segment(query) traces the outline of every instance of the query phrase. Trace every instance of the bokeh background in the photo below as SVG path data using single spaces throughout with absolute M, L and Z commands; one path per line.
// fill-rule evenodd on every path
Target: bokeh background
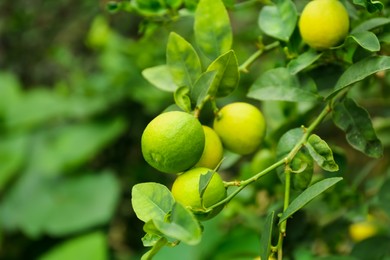
M 169 32 L 173 30 L 192 41 L 192 17 L 188 16 L 173 21 L 147 19 L 134 12 L 108 12 L 106 1 L 42 0 L 0 1 L 0 259 L 138 259 L 146 249 L 142 246 L 143 223 L 137 219 L 131 207 L 131 187 L 137 183 L 151 181 L 163 183 L 169 186 L 174 178 L 157 172 L 145 163 L 140 152 L 140 137 L 145 126 L 152 118 L 173 103 L 173 94 L 156 89 L 141 76 L 142 69 L 165 63 L 165 46 Z M 390 237 L 390 170 L 389 166 L 390 98 L 390 73 L 379 73 L 375 79 L 364 81 L 352 94 L 356 101 L 367 108 L 372 117 L 377 133 L 385 148 L 385 156 L 377 160 L 370 159 L 348 147 L 342 132 L 326 121 L 317 133 L 332 146 L 341 169 L 335 176 L 343 176 L 346 181 L 312 203 L 289 222 L 289 235 L 286 241 L 286 255 L 293 259 L 315 259 L 314 255 L 344 255 L 348 259 L 390 259 L 389 245 Z M 215 219 L 205 223 L 205 234 L 200 246 L 190 247 L 185 245 L 164 249 L 155 259 L 252 259 L 258 254 L 259 238 L 267 211 L 281 207 L 282 186 L 274 175 L 261 184 L 248 187 Z M 251 72 L 242 76 L 239 88 L 230 96 L 220 100 L 221 104 L 237 100 L 250 102 L 262 107 L 271 127 L 270 148 L 285 130 L 310 122 L 317 110 L 306 110 L 300 104 L 256 102 L 245 98 L 246 91 L 260 72 L 285 63 L 285 54 L 279 48 L 265 55 L 251 68 Z M 240 64 L 256 50 L 256 40 L 261 33 L 257 24 L 259 5 L 241 5 L 231 16 L 235 39 L 234 45 Z M 259 170 L 256 157 L 249 156 L 241 158 L 230 155 L 230 165 L 222 172 L 226 179 L 246 177 Z M 349 232 L 351 224 L 371 219 L 378 231 L 371 237 L 363 241 L 354 241 Z M 331 84 L 325 75 L 341 74 L 340 66 L 327 66 L 311 71 L 318 84 Z M 382 55 L 389 55 L 389 45 L 383 45 Z M 203 123 L 209 123 L 211 118 L 204 116 Z M 302 6 L 305 1 L 297 1 L 297 6 Z M 227 6 L 233 5 L 233 1 L 226 1 Z

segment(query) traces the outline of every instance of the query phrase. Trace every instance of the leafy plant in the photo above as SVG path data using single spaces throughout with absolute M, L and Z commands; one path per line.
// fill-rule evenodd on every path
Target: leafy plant
M 288 236 L 287 223 L 291 217 L 313 200 L 319 197 L 344 178 L 325 174 L 311 181 L 311 174 L 307 170 L 313 171 L 313 166 L 307 160 L 312 159 L 325 172 L 338 172 L 339 168 L 330 145 L 315 132 L 330 114 L 335 125 L 345 132 L 348 143 L 354 148 L 370 157 L 379 158 L 383 156 L 383 146 L 377 137 L 370 117 L 366 110 L 357 104 L 349 93 L 360 83 L 367 79 L 374 79 L 378 72 L 387 71 L 390 67 L 390 58 L 380 52 L 379 38 L 383 30 L 370 31 L 374 28 L 382 28 L 388 22 L 387 18 L 369 18 L 361 24 L 352 26 L 350 35 L 337 47 L 319 51 L 306 46 L 297 32 L 299 16 L 298 8 L 294 2 L 287 0 L 270 3 L 261 7 L 258 21 L 264 41 L 275 40 L 265 45 L 260 37 L 257 51 L 239 66 L 239 58 L 233 48 L 233 40 L 240 40 L 234 37 L 228 12 L 222 1 L 200 0 L 193 14 L 193 25 L 194 45 L 175 32 L 171 32 L 167 41 L 166 56 L 166 64 L 145 69 L 143 75 L 147 80 L 162 90 L 172 92 L 177 107 L 198 117 L 202 114 L 206 104 L 210 103 L 215 116 L 219 110 L 217 102 L 220 98 L 232 95 L 237 87 L 242 87 L 239 82 L 242 73 L 248 73 L 252 65 L 266 53 L 279 48 L 285 54 L 278 66 L 260 72 L 247 91 L 247 97 L 265 102 L 277 102 L 295 107 L 302 107 L 313 116 L 292 134 L 279 140 L 278 148 L 283 150 L 274 164 L 244 180 L 225 181 L 225 185 L 230 191 L 226 199 L 207 208 L 206 212 L 229 202 L 249 185 L 257 181 L 277 168 L 284 184 L 282 212 L 277 214 L 278 210 L 271 209 L 264 223 L 259 249 L 261 260 L 272 256 L 282 259 L 284 239 Z M 139 218 L 145 222 L 144 229 L 146 234 L 143 240 L 145 246 L 152 246 L 151 250 L 144 254 L 143 259 L 150 259 L 164 245 L 174 246 L 181 242 L 192 244 L 199 243 L 201 224 L 196 221 L 191 212 L 177 206 L 168 189 L 156 183 L 146 183 L 134 185 L 132 204 Z M 342 70 L 337 75 L 327 75 L 335 83 L 319 86 L 324 82 L 317 82 L 313 75 L 318 69 L 325 66 L 337 66 Z M 299 174 L 304 175 L 309 182 L 303 186 L 298 194 L 292 190 Z M 170 10 L 180 17 L 180 10 L 191 10 L 185 1 L 182 5 L 177 5 L 173 8 L 165 4 L 166 15 Z M 140 197 L 149 197 L 152 207 L 147 207 L 145 203 L 140 201 Z M 268 135 L 283 130 L 275 128 Z M 275 231 L 278 235 L 276 244 L 274 240 Z M 359 15 L 364 16 L 364 11 L 359 10 Z M 380 23 L 375 19 L 383 19 Z M 156 8 L 154 15 L 158 15 Z M 367 8 L 370 13 L 372 8 Z M 280 219 L 275 223 L 275 218 Z

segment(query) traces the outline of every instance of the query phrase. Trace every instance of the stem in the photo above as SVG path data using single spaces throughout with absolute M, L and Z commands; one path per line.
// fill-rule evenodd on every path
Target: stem
M 211 96 L 210 95 L 206 95 L 206 96 L 202 101 L 201 103 L 197 105 L 194 111 L 194 116 L 197 118 L 199 118 L 200 111 L 201 111 L 206 102 L 210 100 L 211 98 Z
M 290 199 L 290 195 L 291 175 L 291 170 L 288 165 L 286 165 L 285 176 L 285 191 L 284 204 L 283 211 L 285 211 L 288 207 Z M 287 219 L 280 224 L 279 233 L 278 246 L 277 244 L 278 252 L 278 260 L 282 260 L 283 254 L 283 250 L 282 252 L 283 246 L 283 240 L 286 235 Z
M 257 181 L 259 178 L 273 170 L 282 165 L 286 162 L 282 159 L 260 172 L 250 178 L 246 180 L 241 181 L 225 182 L 225 186 L 240 186 L 223 200 L 207 208 L 207 211 L 212 210 L 212 209 L 228 202 L 232 199 L 243 189 L 248 185 L 253 182 Z
M 264 51 L 268 51 L 280 45 L 279 41 L 277 41 L 265 46 L 261 46 L 259 50 L 258 50 L 247 59 L 243 64 L 239 66 L 239 71 L 246 73 L 250 72 L 249 71 L 249 67 L 254 63 L 254 61 L 262 55 Z

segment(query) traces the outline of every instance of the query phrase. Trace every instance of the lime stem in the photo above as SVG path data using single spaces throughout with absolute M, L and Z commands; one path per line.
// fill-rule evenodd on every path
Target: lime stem
M 264 46 L 263 45 L 254 53 L 241 65 L 239 67 L 239 71 L 246 73 L 250 72 L 249 71 L 249 67 L 254 63 L 254 61 L 262 55 L 264 51 L 267 51 L 272 49 L 280 45 L 280 41 L 276 41 L 268 45 Z

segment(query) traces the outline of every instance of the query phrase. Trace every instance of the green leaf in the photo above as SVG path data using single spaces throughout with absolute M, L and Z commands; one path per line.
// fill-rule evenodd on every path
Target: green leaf
M 191 100 L 196 102 L 197 106 L 201 104 L 207 96 L 209 92 L 217 73 L 217 71 L 206 71 L 200 76 L 191 90 L 190 94 L 191 96 Z
M 196 42 L 199 48 L 210 60 L 214 60 L 231 49 L 233 37 L 229 17 L 226 8 L 221 0 L 200 0 L 195 12 L 194 31 Z
M 281 217 L 280 218 L 279 223 L 283 222 L 284 221 L 291 216 L 296 212 L 302 208 L 312 200 L 335 184 L 343 179 L 342 177 L 334 177 L 332 178 L 328 178 L 320 181 L 316 183 L 309 187 L 305 190 L 297 197 L 295 198 L 283 213 Z
M 371 19 L 363 21 L 363 22 L 355 27 L 351 32 L 352 34 L 354 33 L 372 30 L 373 29 L 390 23 L 390 18 L 380 17 L 376 17 Z
M 154 245 L 161 239 L 161 235 L 160 234 L 158 235 L 154 233 L 156 232 L 148 233 L 150 232 L 146 230 L 149 229 L 144 227 L 144 231 L 146 231 L 147 232 L 144 237 L 141 238 L 142 242 L 145 247 L 150 247 Z M 148 221 L 150 222 L 145 223 L 145 225 L 152 223 L 154 227 L 153 221 Z
M 165 237 L 161 237 L 156 243 L 155 242 L 151 249 L 144 254 L 142 255 L 141 260 L 150 260 L 158 253 L 161 248 L 165 246 L 168 242 L 168 241 Z
M 328 99 L 332 97 L 345 88 L 379 71 L 390 69 L 390 56 L 372 56 L 367 58 L 366 58 L 357 62 L 353 64 L 341 75 L 336 84 L 333 92 L 326 98 Z
M 18 171 L 22 166 L 24 162 L 27 157 L 27 135 L 19 134 L 14 135 L 2 136 L 0 143 L 0 190 L 2 190 L 6 185 L 18 172 Z
M 151 183 L 142 183 L 134 185 L 132 189 L 132 204 L 134 211 L 139 219 L 147 223 L 150 220 L 164 220 L 166 215 L 171 211 L 174 204 L 174 199 L 171 193 L 167 187 L 161 184 L 157 183 L 149 182 Z
M 287 67 L 292 75 L 296 74 L 309 66 L 321 57 L 323 53 L 317 53 L 315 50 L 311 49 L 310 50 L 300 55 L 296 58 L 290 61 L 287 66 Z
M 182 109 L 183 111 L 190 112 L 191 110 L 191 101 L 189 96 L 190 92 L 189 88 L 187 86 L 183 86 L 178 88 L 177 88 L 175 92 L 174 93 L 174 98 L 176 105 Z
M 158 230 L 160 230 L 165 236 L 173 238 L 183 242 L 190 245 L 195 245 L 199 243 L 201 239 L 202 233 L 201 228 L 197 220 L 193 214 L 183 206 L 179 203 L 175 203 L 172 210 L 169 220 L 169 222 L 161 220 L 156 218 L 153 221 Z
M 90 228 L 96 225 L 106 224 L 112 216 L 119 198 L 120 189 L 119 184 L 115 176 L 112 172 L 106 172 L 83 175 L 76 175 L 71 178 L 59 178 L 29 172 L 23 175 L 19 178 L 17 183 L 12 187 L 3 199 L 0 205 L 0 221 L 4 229 L 20 229 L 26 234 L 32 237 L 37 237 L 43 233 L 49 234 L 53 236 L 64 236 Z
M 382 185 L 378 193 L 378 201 L 380 208 L 384 210 L 387 214 L 389 217 L 390 215 L 390 191 L 389 193 L 390 187 L 390 179 L 387 179 Z
M 167 57 L 167 65 L 173 79 L 177 86 L 181 87 L 182 86 L 192 87 L 197 79 L 200 75 L 202 71 L 201 67 L 201 63 L 198 55 L 192 45 L 179 35 L 173 32 L 171 32 L 169 36 L 166 53 Z
M 274 211 L 273 211 L 269 213 L 265 221 L 264 227 L 263 231 L 261 235 L 260 248 L 260 259 L 268 259 L 269 254 L 270 252 L 272 235 L 274 219 Z
M 162 90 L 169 92 L 174 92 L 177 88 L 177 86 L 174 81 L 170 73 L 169 69 L 167 65 L 161 65 L 153 67 L 144 69 L 142 72 L 143 77 L 156 87 Z
M 41 174 L 56 175 L 60 175 L 82 164 L 91 159 L 94 155 L 120 135 L 126 128 L 126 124 L 124 120 L 120 118 L 114 118 L 113 120 L 106 122 L 81 123 L 73 125 L 65 125 L 61 127 L 50 129 L 46 131 L 42 131 L 40 135 L 35 135 L 34 143 L 27 167 L 28 171 L 40 172 Z
M 108 255 L 107 240 L 106 236 L 101 232 L 95 232 L 91 233 L 67 240 L 51 249 L 37 259 L 42 260 L 59 260 L 80 259 L 84 259 L 105 260 L 109 259 Z
M 233 50 L 231 50 L 226 53 L 220 56 L 214 61 L 211 63 L 207 69 L 207 71 L 216 71 L 216 75 L 212 84 L 209 90 L 209 95 L 214 96 L 223 97 L 228 95 L 235 90 L 238 85 L 240 76 L 239 72 L 238 63 L 236 56 Z
M 353 3 L 357 5 L 359 5 L 367 9 L 368 12 L 373 13 L 382 10 L 384 6 L 382 2 L 375 0 L 353 0 Z
M 120 192 L 119 182 L 111 171 L 97 175 L 86 175 L 64 181 L 63 184 L 57 186 L 55 190 L 52 194 L 46 194 L 51 197 L 54 204 L 51 208 L 48 216 L 44 220 L 45 229 L 49 235 L 61 236 L 91 227 L 95 225 L 108 223 L 114 213 L 119 198 Z M 37 207 L 35 210 L 39 210 Z
M 371 157 L 376 158 L 380 158 L 383 154 L 383 149 L 382 145 L 380 141 L 377 137 L 371 121 L 370 117 L 368 113 L 364 108 L 359 106 L 350 98 L 346 98 L 341 102 L 336 103 L 332 114 L 334 123 L 337 126 L 345 132 L 347 140 L 350 145 L 357 150 L 362 152 Z
M 260 29 L 266 34 L 270 36 L 278 39 L 287 42 L 292 34 L 296 26 L 298 15 L 295 4 L 289 0 L 276 0 L 276 5 L 263 7 L 261 10 L 258 22 Z
M 203 195 L 213 176 L 215 172 L 210 170 L 205 174 L 200 175 L 199 182 L 199 194 L 201 199 L 203 199 Z
M 310 154 L 320 167 L 327 171 L 328 171 L 332 172 L 340 170 L 338 166 L 334 160 L 332 151 L 326 142 L 317 135 L 313 134 L 308 138 L 307 144 L 306 142 L 305 146 L 308 150 Z
M 359 44 L 361 47 L 369 51 L 374 52 L 379 51 L 380 49 L 380 45 L 379 41 L 377 37 L 374 33 L 367 31 L 363 31 L 355 33 L 349 35 L 348 37 L 349 37 Z
M 315 93 L 308 89 L 301 87 L 297 77 L 291 74 L 287 68 L 280 68 L 272 69 L 267 71 L 260 76 L 253 84 L 250 88 L 247 95 L 248 97 L 260 100 L 273 100 L 288 101 L 297 102 L 314 101 L 318 101 L 320 97 Z

